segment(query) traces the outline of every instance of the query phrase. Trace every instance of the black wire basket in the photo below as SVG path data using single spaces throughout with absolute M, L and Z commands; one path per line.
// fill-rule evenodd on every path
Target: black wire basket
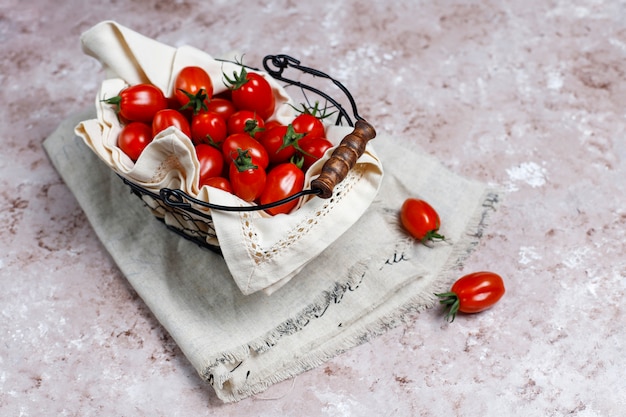
M 156 218 L 161 221 L 172 231 L 204 248 L 220 253 L 219 243 L 211 215 L 211 210 L 233 211 L 250 211 L 265 210 L 308 195 L 312 195 L 321 198 L 331 198 L 336 185 L 342 181 L 365 150 L 368 141 L 374 138 L 376 133 L 373 127 L 359 115 L 356 103 L 351 93 L 342 83 L 327 74 L 316 69 L 304 66 L 296 59 L 287 55 L 268 55 L 263 60 L 263 70 L 277 81 L 282 82 L 295 102 L 300 103 L 306 108 L 321 107 L 326 114 L 331 114 L 335 125 L 353 127 L 352 132 L 343 138 L 323 167 L 320 175 L 312 180 L 311 187 L 278 201 L 263 205 L 241 206 L 223 206 L 196 199 L 180 189 L 163 188 L 156 193 L 120 176 L 124 183 L 130 187 L 132 193 L 138 197 L 149 207 Z

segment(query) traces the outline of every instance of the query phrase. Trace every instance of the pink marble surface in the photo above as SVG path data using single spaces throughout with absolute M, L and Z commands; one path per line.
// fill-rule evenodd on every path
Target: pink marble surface
M 626 283 L 626 186 L 626 4 L 622 1 L 595 0 L 455 1 L 340 2 L 244 1 L 84 1 L 4 0 L 0 6 L 0 145 L 0 283 L 0 414 L 8 416 L 238 416 L 380 416 L 622 416 L 626 408 L 624 298 Z M 96 62 L 82 54 L 77 43 L 80 33 L 103 19 L 112 19 L 172 46 L 189 44 L 212 53 L 238 49 L 252 62 L 269 53 L 288 53 L 345 81 L 359 101 L 361 112 L 382 131 L 413 139 L 457 173 L 505 188 L 507 195 L 482 242 L 460 273 L 486 269 L 498 272 L 506 279 L 508 294 L 496 307 L 480 315 L 460 317 L 448 326 L 437 309 L 414 316 L 403 325 L 296 378 L 274 386 L 261 395 L 235 404 L 222 405 L 140 300 L 100 244 L 78 206 L 47 159 L 40 144 L 65 117 L 90 105 L 102 75 Z

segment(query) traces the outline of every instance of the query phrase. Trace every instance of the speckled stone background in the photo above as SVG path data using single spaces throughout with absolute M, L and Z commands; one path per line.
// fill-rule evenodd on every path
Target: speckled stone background
M 626 340 L 624 297 L 626 283 L 626 2 L 604 0 L 444 1 L 344 2 L 144 0 L 131 2 L 101 1 L 4 0 L 0 6 L 0 277 L 0 413 L 4 416 L 373 416 L 623 416 L 626 405 L 624 360 Z M 438 308 L 416 315 L 399 327 L 319 367 L 240 403 L 223 405 L 200 378 L 122 276 L 97 239 L 78 206 L 47 159 L 41 144 L 63 118 L 90 105 L 102 76 L 98 63 L 81 53 L 77 39 L 82 32 L 103 19 L 111 19 L 175 47 L 186 43 L 215 54 L 234 49 L 245 52 L 248 62 L 258 62 L 267 53 L 288 53 L 343 80 L 358 100 L 361 112 L 382 131 L 414 140 L 457 173 L 504 188 L 508 193 L 482 242 L 459 274 L 482 270 L 498 271 L 505 279 L 509 292 L 495 308 L 476 316 L 462 316 L 449 326 Z

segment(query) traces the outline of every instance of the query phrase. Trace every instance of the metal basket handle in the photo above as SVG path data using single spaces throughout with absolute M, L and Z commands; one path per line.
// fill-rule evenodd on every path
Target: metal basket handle
M 321 199 L 331 198 L 334 187 L 346 178 L 348 173 L 365 150 L 367 143 L 377 135 L 373 126 L 359 116 L 355 101 L 349 91 L 342 83 L 323 72 L 316 69 L 300 65 L 300 61 L 292 57 L 284 55 L 269 55 L 264 58 L 263 63 L 264 69 L 274 78 L 313 92 L 329 101 L 338 109 L 340 117 L 336 120 L 338 125 L 343 117 L 350 126 L 354 126 L 354 130 L 344 138 L 325 163 L 318 178 L 312 180 L 311 187 Z M 283 76 L 284 70 L 290 67 L 296 69 L 303 73 L 329 80 L 342 91 L 350 103 L 356 123 L 353 123 L 347 112 L 339 102 L 325 92 L 294 80 L 289 79 Z

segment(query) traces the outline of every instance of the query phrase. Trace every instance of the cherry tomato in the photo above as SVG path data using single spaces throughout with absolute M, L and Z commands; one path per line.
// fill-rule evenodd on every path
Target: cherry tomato
M 178 111 L 173 109 L 165 109 L 156 113 L 152 122 L 153 136 L 156 136 L 160 132 L 171 126 L 175 126 L 188 137 L 191 138 L 191 131 L 189 123 L 186 117 Z
M 167 108 L 171 109 L 180 110 L 180 106 L 181 107 L 176 97 L 175 96 L 173 97 L 167 97 Z
M 275 164 L 286 162 L 300 149 L 298 143 L 303 136 L 304 135 L 296 133 L 291 125 L 281 125 L 272 128 L 262 133 L 259 138 L 259 141 L 267 151 L 269 157 L 270 163 Z
M 207 105 L 207 111 L 211 111 L 220 115 L 226 121 L 236 111 L 236 107 L 234 105 L 231 100 L 225 98 L 219 97 L 214 96 Z
M 241 133 L 246 133 L 258 139 L 260 135 L 264 130 L 264 121 L 258 114 L 253 111 L 247 110 L 239 110 L 232 114 L 227 121 L 228 134 Z
M 129 156 L 131 160 L 136 161 L 144 149 L 153 140 L 152 130 L 151 126 L 142 122 L 130 122 L 123 127 L 118 137 L 118 146 L 125 154 Z
M 215 176 L 217 177 L 212 177 L 208 178 L 203 182 L 200 183 L 200 188 L 204 185 L 211 187 L 218 188 L 231 193 L 233 192 L 232 188 L 228 179 L 220 176 Z
M 222 145 L 222 153 L 225 161 L 228 161 L 229 165 L 238 155 L 237 149 L 248 150 L 251 157 L 254 163 L 264 169 L 268 168 L 269 162 L 269 157 L 267 152 L 260 142 L 253 138 L 248 133 L 237 133 L 228 136 Z
M 308 137 L 325 137 L 325 128 L 323 124 L 320 119 L 313 115 L 308 113 L 302 113 L 295 117 L 292 123 L 295 132 L 304 134 Z
M 401 225 L 416 239 L 425 242 L 428 240 L 444 240 L 445 236 L 438 234 L 441 222 L 438 214 L 432 206 L 423 200 L 412 198 L 408 198 L 403 204 L 401 208 L 400 215 Z
M 207 179 L 220 176 L 222 173 L 224 161 L 221 151 L 213 146 L 206 144 L 197 144 L 195 147 L 197 157 L 200 165 L 199 180 L 199 185 L 200 187 L 205 184 Z
M 121 91 L 118 96 L 108 99 L 102 100 L 107 103 L 118 106 L 118 114 L 124 119 L 128 121 L 136 121 L 150 123 L 157 112 L 168 107 L 168 102 L 161 90 L 157 87 L 151 84 L 137 84 L 126 88 Z
M 264 127 L 266 131 L 276 126 L 279 126 L 283 124 L 277 120 L 271 120 L 267 121 L 266 119 Z
M 218 114 L 210 111 L 201 112 L 196 115 L 192 116 L 190 128 L 191 130 L 191 138 L 194 144 L 206 143 L 220 146 L 227 137 L 227 125 L 223 118 Z
M 212 97 L 217 98 L 224 99 L 232 103 L 232 97 L 230 88 L 213 95 L 215 96 Z
M 202 68 L 197 66 L 187 66 L 182 69 L 176 77 L 174 85 L 174 94 L 182 109 L 192 109 L 193 113 L 196 114 L 203 110 L 207 109 L 209 101 L 213 94 L 213 84 L 211 79 L 207 72 Z
M 238 149 L 238 155 L 230 165 L 229 172 L 229 177 L 233 193 L 243 200 L 248 202 L 252 202 L 259 198 L 265 188 L 266 178 L 266 173 L 264 169 L 254 163 L 252 158 L 247 150 Z
M 324 137 L 309 137 L 308 135 L 299 140 L 300 152 L 301 156 L 304 158 L 302 170 L 306 171 L 315 162 L 323 156 L 327 150 L 333 147 L 332 143 Z
M 267 176 L 265 188 L 259 199 L 259 204 L 266 204 L 278 201 L 290 196 L 302 190 L 304 185 L 304 171 L 294 163 L 288 162 L 274 166 L 267 174 Z M 275 215 L 281 213 L 289 213 L 298 204 L 298 198 L 289 202 L 265 210 L 268 214 Z
M 236 107 L 241 110 L 250 110 L 255 112 L 264 120 L 269 118 L 274 113 L 275 107 L 275 98 L 270 84 L 265 78 L 257 73 L 249 72 L 242 66 L 240 74 L 234 73 L 232 80 L 224 74 L 224 77 L 229 85 L 232 100 Z
M 446 315 L 446 319 L 450 322 L 454 321 L 457 312 L 470 313 L 475 313 L 483 311 L 491 307 L 501 299 L 505 292 L 504 284 L 502 279 L 499 275 L 492 272 L 483 271 L 471 273 L 460 278 L 452 285 L 450 292 L 434 294 L 440 298 L 440 303 L 451 307 Z

